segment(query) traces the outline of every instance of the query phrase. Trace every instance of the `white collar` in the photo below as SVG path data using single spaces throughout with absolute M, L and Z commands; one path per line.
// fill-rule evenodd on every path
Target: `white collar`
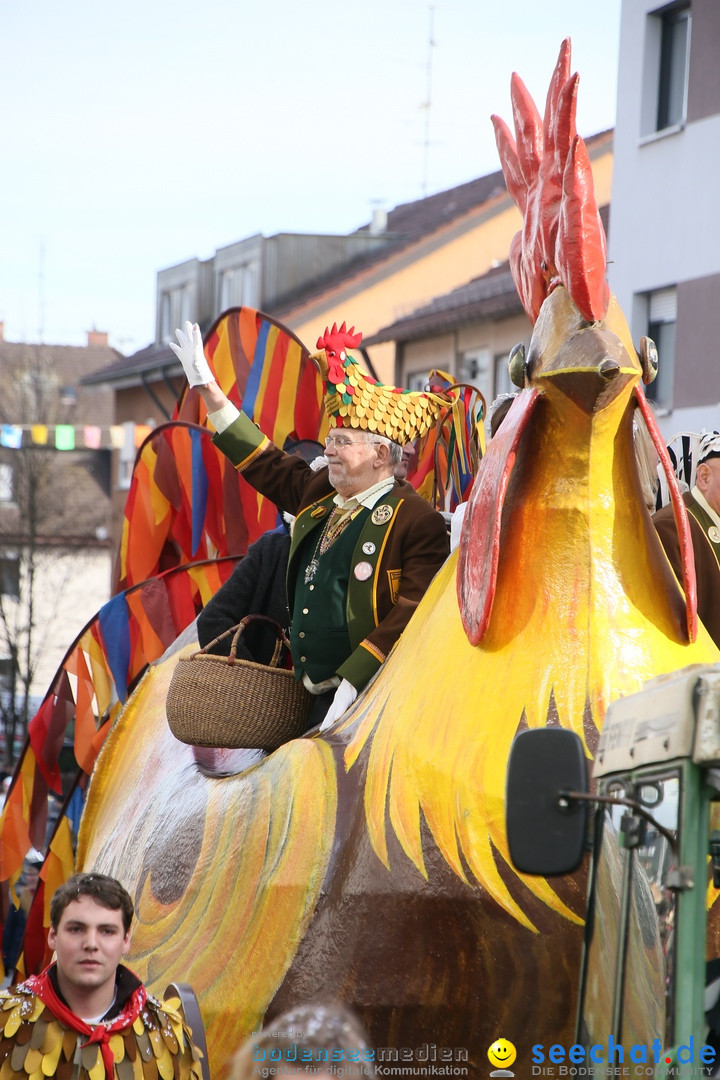
M 394 485 L 395 481 L 393 475 L 382 479 L 363 491 L 346 499 L 337 492 L 332 500 L 339 509 L 351 510 L 361 505 L 368 508 L 372 508 L 384 494 L 388 493 Z
M 691 491 L 693 497 L 711 518 L 715 525 L 720 529 L 720 517 L 709 504 L 697 486 L 694 486 Z

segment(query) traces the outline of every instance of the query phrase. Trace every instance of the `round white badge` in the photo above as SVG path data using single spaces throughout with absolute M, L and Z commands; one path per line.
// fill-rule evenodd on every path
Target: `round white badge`
M 372 574 L 373 569 L 371 564 L 363 561 L 355 565 L 353 573 L 357 580 L 362 581 L 369 579 Z
M 375 553 L 376 550 L 376 546 L 373 542 L 369 541 L 362 544 L 362 552 L 367 555 L 371 555 Z
M 390 519 L 392 517 L 393 511 L 391 506 L 387 504 L 382 504 L 374 509 L 371 518 L 372 523 L 379 525 L 387 523 Z
M 708 531 L 708 535 L 710 540 L 714 543 L 720 543 L 720 530 L 715 526 L 711 526 Z

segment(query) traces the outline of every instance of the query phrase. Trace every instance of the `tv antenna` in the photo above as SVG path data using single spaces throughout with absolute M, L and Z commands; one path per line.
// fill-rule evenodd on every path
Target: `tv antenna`
M 38 284 L 38 305 L 39 323 L 38 330 L 39 342 L 42 344 L 44 340 L 45 322 L 45 242 L 43 238 L 40 244 L 39 253 Z
M 423 159 L 422 192 L 423 197 L 427 196 L 430 137 L 430 115 L 432 100 L 432 72 L 433 50 L 436 44 L 434 37 L 434 6 L 429 6 L 429 22 L 428 49 L 426 67 L 426 93 L 425 100 L 421 106 L 425 113 L 424 124 Z

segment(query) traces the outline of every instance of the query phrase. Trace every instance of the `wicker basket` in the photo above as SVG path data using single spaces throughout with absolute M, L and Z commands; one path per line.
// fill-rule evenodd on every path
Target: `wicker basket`
M 301 682 L 296 681 L 293 670 L 278 666 L 283 649 L 290 650 L 289 642 L 281 627 L 273 620 L 263 615 L 250 615 L 192 655 L 178 659 L 167 693 L 166 713 L 170 729 L 179 741 L 197 746 L 231 748 L 255 748 L 271 751 L 307 730 L 312 698 Z M 237 658 L 236 652 L 239 639 L 245 628 L 256 619 L 268 622 L 277 632 L 277 643 L 269 666 Z M 233 635 L 230 656 L 212 655 L 207 651 L 228 635 Z

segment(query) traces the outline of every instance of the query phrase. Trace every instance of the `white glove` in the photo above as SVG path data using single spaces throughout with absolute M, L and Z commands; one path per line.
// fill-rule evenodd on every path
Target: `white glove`
M 358 694 L 357 689 L 348 680 L 343 679 L 336 691 L 328 711 L 319 728 L 320 732 L 326 731 L 336 722 L 355 700 Z
M 190 387 L 208 384 L 215 381 L 215 377 L 208 364 L 204 354 L 202 338 L 198 324 L 186 321 L 184 333 L 180 328 L 175 331 L 179 344 L 168 342 L 169 346 L 177 356 L 182 365 Z

